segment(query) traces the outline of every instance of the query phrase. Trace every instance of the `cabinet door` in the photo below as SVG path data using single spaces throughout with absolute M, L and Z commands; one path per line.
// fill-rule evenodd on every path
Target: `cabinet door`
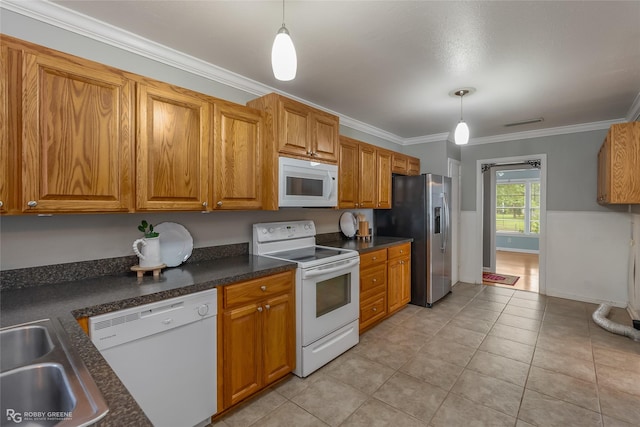
M 278 152 L 283 153 L 301 156 L 308 156 L 311 150 L 310 133 L 310 109 L 302 104 L 285 98 L 280 97 L 278 103 L 279 122 L 278 125 Z
M 201 210 L 206 209 L 209 180 L 208 154 L 210 146 L 210 125 L 209 104 L 199 96 L 159 82 L 138 85 L 138 117 L 137 174 L 137 199 L 136 208 L 140 210 Z
M 392 158 L 392 173 L 407 175 L 408 173 L 408 157 L 402 154 L 394 152 Z
M 223 103 L 216 103 L 215 108 L 215 135 L 213 163 L 214 175 L 213 209 L 260 209 L 262 205 L 262 171 L 263 139 L 265 135 L 263 114 L 258 111 L 241 106 Z
M 359 203 L 361 208 L 375 208 L 377 203 L 376 172 L 377 168 L 376 155 L 376 151 L 374 147 L 366 144 L 359 144 L 359 175 L 360 179 L 359 184 Z
M 312 133 L 311 138 L 312 142 L 311 151 L 311 156 L 316 159 L 333 162 L 337 162 L 337 155 L 339 143 L 339 121 L 337 117 L 323 112 L 315 111 L 312 116 L 313 121 L 312 126 Z
M 116 70 L 77 58 L 64 55 L 24 53 L 22 69 L 22 155 L 23 165 L 21 210 L 36 212 L 103 212 L 126 211 L 131 209 L 132 185 L 131 181 L 133 140 L 131 132 L 133 84 L 126 76 Z
M 11 141 L 9 135 L 9 117 L 8 100 L 9 64 L 8 66 L 9 57 L 8 48 L 5 46 L 0 46 L 0 138 L 2 142 L 0 145 L 0 213 L 4 213 L 8 210 L 9 183 L 14 181 L 9 171 L 9 152 L 10 146 L 16 141 Z
M 377 185 L 376 208 L 385 209 L 391 209 L 392 185 L 392 179 L 391 152 L 384 150 L 376 150 L 376 167 Z
M 249 304 L 237 308 L 225 311 L 223 317 L 223 373 L 224 407 L 227 408 L 259 390 L 262 386 L 262 380 L 263 376 L 261 359 L 262 347 L 261 329 L 262 313 L 262 307 L 257 304 Z
M 387 299 L 388 303 L 388 313 L 390 314 L 396 311 L 405 305 L 410 301 L 410 256 L 403 256 L 405 257 L 396 258 L 389 260 L 388 265 L 388 279 L 387 277 L 388 289 Z
M 598 171 L 597 194 L 597 199 L 598 203 L 607 203 L 609 199 L 608 189 L 610 185 L 609 178 L 610 172 L 609 163 L 610 137 L 608 134 L 598 153 Z
M 640 204 L 640 121 L 620 124 L 612 125 L 607 137 L 609 170 L 606 178 L 610 180 L 606 184 L 608 202 L 622 204 Z
M 419 175 L 420 173 L 420 159 L 416 158 L 410 157 L 408 161 L 408 172 L 407 170 L 408 175 Z
M 345 137 L 340 137 L 339 159 L 338 198 L 339 208 L 344 209 L 350 209 L 359 207 L 358 203 L 359 197 L 358 191 L 359 187 L 359 156 L 358 143 Z
M 267 385 L 281 378 L 291 372 L 295 369 L 295 327 L 295 312 L 293 291 L 267 300 L 263 303 L 264 308 L 263 315 L 263 348 L 264 384 Z

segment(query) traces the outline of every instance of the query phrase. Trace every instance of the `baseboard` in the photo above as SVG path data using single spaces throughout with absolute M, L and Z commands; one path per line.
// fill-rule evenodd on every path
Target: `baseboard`
M 582 296 L 570 294 L 563 294 L 565 293 L 550 291 L 547 287 L 547 296 L 560 298 L 583 302 L 588 303 L 597 304 L 601 304 L 605 303 L 616 307 L 623 308 L 628 308 L 627 302 L 610 301 L 590 298 Z

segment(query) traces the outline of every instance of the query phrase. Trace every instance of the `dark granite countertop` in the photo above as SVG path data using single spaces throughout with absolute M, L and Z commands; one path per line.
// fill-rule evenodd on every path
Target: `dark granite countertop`
M 297 264 L 253 255 L 241 255 L 214 260 L 185 264 L 180 267 L 164 269 L 159 279 L 148 274 L 138 281 L 134 273 L 117 276 L 108 276 L 63 283 L 2 291 L 0 301 L 0 325 L 3 327 L 48 318 L 59 321 L 68 335 L 69 341 L 88 369 L 99 388 L 109 407 L 108 415 L 96 424 L 100 426 L 122 426 L 127 425 L 146 426 L 151 424 L 143 412 L 78 324 L 76 318 L 95 315 L 201 291 L 215 287 L 295 269 Z
M 358 251 L 360 253 L 364 253 L 380 249 L 386 248 L 413 241 L 412 238 L 379 236 L 374 236 L 368 241 L 357 239 L 346 239 L 323 242 L 322 245 L 327 246 L 335 247 L 343 249 L 349 249 Z

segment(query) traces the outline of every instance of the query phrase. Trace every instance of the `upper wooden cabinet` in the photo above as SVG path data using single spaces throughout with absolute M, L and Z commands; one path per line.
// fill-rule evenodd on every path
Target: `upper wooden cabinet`
M 10 163 L 9 156 L 10 146 L 15 148 L 15 142 L 10 140 L 9 131 L 8 85 L 9 73 L 9 49 L 5 46 L 0 46 L 0 138 L 2 142 L 0 144 L 0 213 L 6 213 L 10 208 L 9 199 L 9 183 L 15 181 L 12 179 L 12 174 L 9 170 Z
M 598 154 L 598 192 L 597 201 L 601 204 L 640 204 L 640 121 L 612 125 Z
M 420 172 L 420 159 L 406 155 L 401 153 L 393 152 L 392 161 L 392 172 L 396 174 L 407 175 L 418 175 Z
M 339 121 L 338 117 L 277 94 L 273 93 L 251 101 L 246 104 L 250 107 L 265 111 L 271 114 L 273 118 L 273 136 L 278 152 L 287 156 L 331 162 L 337 162 L 338 158 L 339 132 Z
M 264 147 L 263 141 L 266 136 L 265 117 L 266 113 L 239 105 L 228 103 L 216 102 L 214 109 L 215 138 L 213 162 L 214 166 L 214 189 L 213 193 L 214 209 L 260 209 L 263 205 L 263 195 L 262 182 Z
M 208 207 L 209 179 L 209 151 L 211 146 L 210 117 L 210 104 L 197 93 L 180 89 L 174 86 L 154 81 L 148 81 L 138 84 L 138 137 L 136 155 L 137 176 L 136 195 L 136 210 L 202 210 Z
M 21 117 L 21 133 L 22 189 L 19 209 L 23 212 L 104 212 L 127 211 L 132 208 L 131 176 L 133 156 L 132 114 L 133 82 L 122 72 L 96 63 L 50 51 L 43 52 L 23 51 L 21 55 L 21 76 L 12 76 L 9 81 L 19 87 L 22 94 Z
M 343 209 L 362 208 L 390 208 L 392 192 L 391 178 L 392 160 L 392 152 L 340 135 L 339 180 L 339 194 L 338 207 Z

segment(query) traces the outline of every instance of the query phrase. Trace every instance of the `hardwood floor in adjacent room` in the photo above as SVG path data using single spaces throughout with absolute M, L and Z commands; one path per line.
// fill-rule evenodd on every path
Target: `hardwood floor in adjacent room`
M 537 254 L 502 251 L 496 251 L 496 273 L 518 276 L 521 277 L 514 286 L 502 285 L 496 285 L 488 282 L 483 284 L 535 292 L 539 292 L 539 258 Z

